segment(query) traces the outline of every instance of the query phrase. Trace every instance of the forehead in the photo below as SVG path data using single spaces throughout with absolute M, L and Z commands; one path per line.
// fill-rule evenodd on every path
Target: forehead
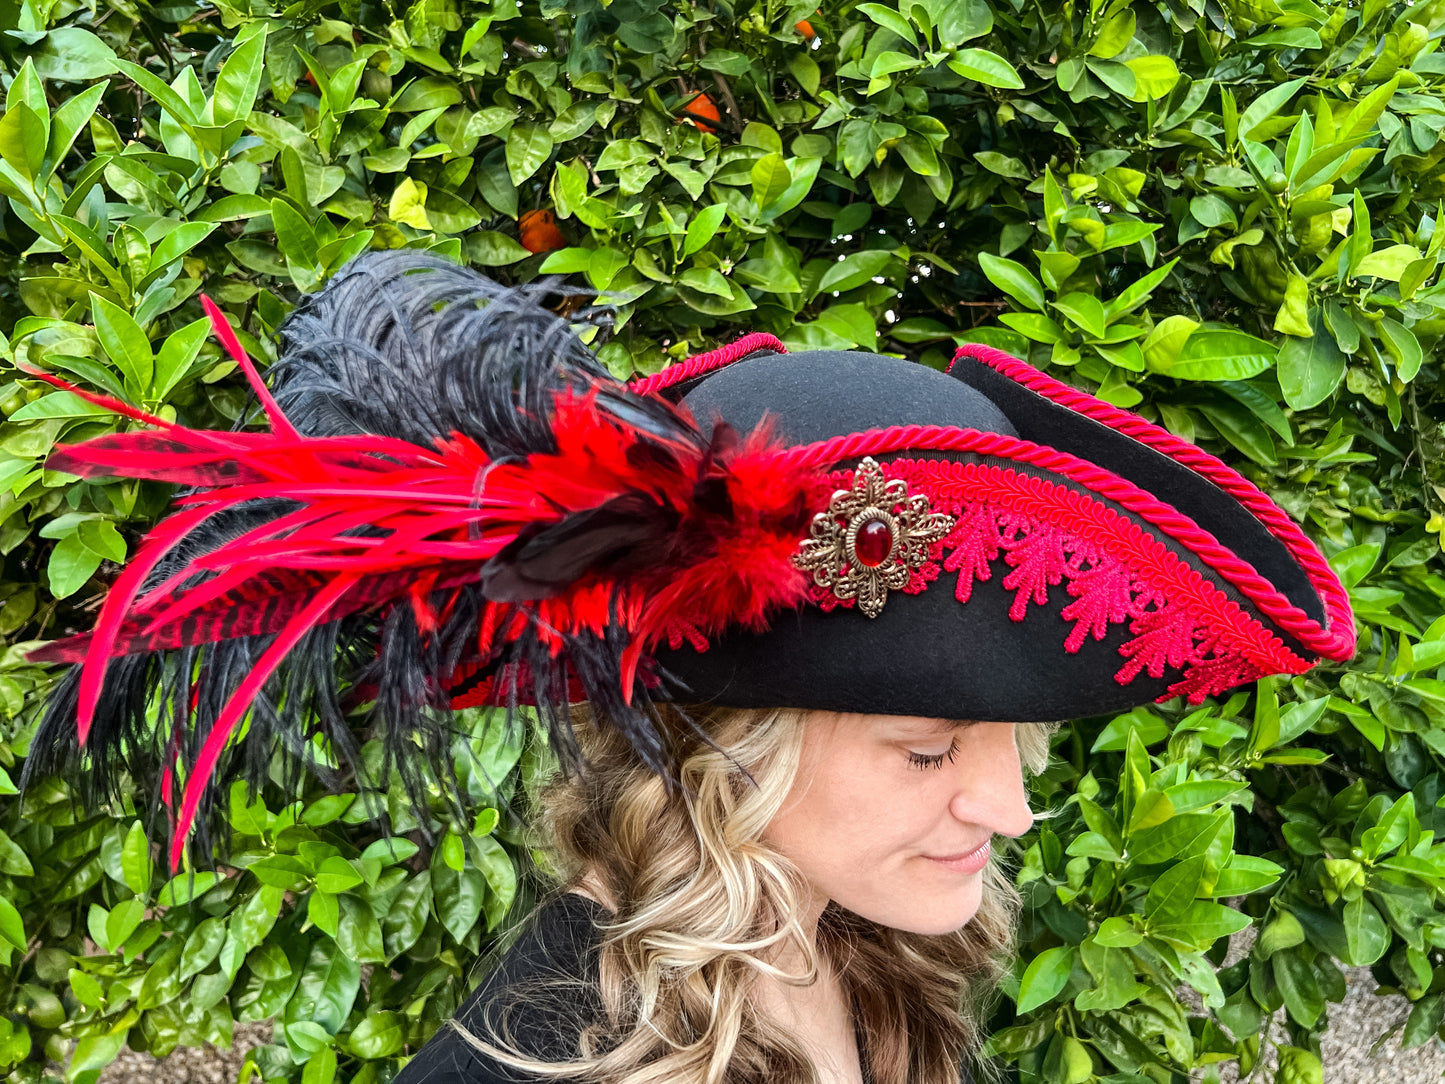
M 904 731 L 909 733 L 946 734 L 977 725 L 977 720 L 967 720 L 926 717 L 877 715 L 869 717 L 874 726 L 889 730 Z

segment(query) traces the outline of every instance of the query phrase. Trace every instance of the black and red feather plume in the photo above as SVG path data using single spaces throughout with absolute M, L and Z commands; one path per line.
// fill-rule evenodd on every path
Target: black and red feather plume
M 194 431 L 76 388 L 71 390 L 149 427 L 56 450 L 49 466 L 82 476 L 124 475 L 187 486 L 174 513 L 154 528 L 108 594 L 94 631 L 39 648 L 34 660 L 79 663 L 46 711 L 28 768 L 52 771 L 84 755 L 98 791 L 114 790 L 116 766 L 153 779 L 173 819 L 171 865 L 178 868 L 195 825 L 203 829 L 221 776 L 262 780 L 277 746 L 300 752 L 315 729 L 327 738 L 344 769 L 360 773 L 359 749 L 345 722 L 346 699 L 365 689 L 388 756 L 420 803 L 417 755 L 446 767 L 447 710 L 458 687 L 486 682 L 495 703 L 537 703 L 565 760 L 576 761 L 566 702 L 581 696 L 624 732 L 645 762 L 665 773 L 669 755 L 647 692 L 651 655 L 660 643 L 690 631 L 710 636 L 733 624 L 759 628 L 771 612 L 803 601 L 807 582 L 788 560 L 807 527 L 810 500 L 827 482 L 789 467 L 765 430 L 741 440 L 723 425 L 705 435 L 685 411 L 663 400 L 635 394 L 603 371 L 567 324 L 540 307 L 526 288 L 509 290 L 434 258 L 401 251 L 358 259 L 287 321 L 273 398 L 213 304 L 205 302 L 218 335 L 249 378 L 270 424 L 267 432 Z

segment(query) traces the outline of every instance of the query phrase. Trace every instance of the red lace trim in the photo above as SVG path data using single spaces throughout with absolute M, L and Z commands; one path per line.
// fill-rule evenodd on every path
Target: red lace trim
M 668 367 L 657 373 L 631 383 L 630 389 L 639 394 L 654 394 L 682 382 L 723 367 L 748 355 L 763 350 L 784 354 L 788 352 L 783 343 L 773 335 L 765 333 L 751 333 L 734 342 L 709 352 L 694 356 L 680 363 Z
M 1001 556 L 1008 569 L 1001 586 L 1015 594 L 1009 617 L 1023 622 L 1031 605 L 1047 605 L 1051 590 L 1062 584 L 1072 600 L 1061 613 L 1073 625 L 1062 646 L 1075 654 L 1090 637 L 1102 641 L 1111 626 L 1127 622 L 1133 637 L 1118 649 L 1126 661 L 1114 677 L 1123 686 L 1143 672 L 1160 679 L 1169 668 L 1183 673 L 1161 699 L 1183 694 L 1192 703 L 1271 673 L 1303 673 L 1310 665 L 1197 571 L 1131 519 L 1072 487 L 995 465 L 935 460 L 897 460 L 881 465 L 886 477 L 906 480 L 910 493 L 927 493 L 933 510 L 958 517 L 953 531 L 933 547 L 930 561 L 914 573 L 904 593 L 919 593 L 943 571 L 957 573 L 954 594 L 961 603 L 969 601 L 974 583 L 992 579 L 994 563 Z M 815 585 L 812 600 L 825 610 L 854 605 Z M 832 479 L 840 489 L 850 484 L 852 471 L 833 471 Z
M 895 452 L 929 450 L 971 452 L 1033 465 L 1068 479 L 1120 505 L 1199 556 L 1208 567 L 1245 596 L 1269 618 L 1314 651 L 1317 643 L 1329 646 L 1333 654 L 1320 653 L 1331 659 L 1347 659 L 1353 643 L 1352 620 L 1344 645 L 1339 636 L 1325 634 L 1320 625 L 1292 603 L 1248 563 L 1185 514 L 1110 471 L 1067 453 L 1001 434 L 944 426 L 914 426 L 864 431 L 796 447 L 785 453 L 797 469 L 824 469 L 840 461 Z
M 1350 659 L 1355 649 L 1355 628 L 1348 595 L 1319 550 L 1284 511 L 1263 492 L 1216 457 L 1144 419 L 1061 382 L 1002 351 L 978 344 L 966 344 L 956 352 L 953 363 L 969 356 L 1053 402 L 1106 425 L 1166 455 L 1213 482 L 1240 502 L 1276 536 L 1303 568 L 1325 606 L 1327 625 L 1316 623 L 1270 586 L 1268 592 L 1257 596 L 1251 591 L 1246 592 L 1255 604 L 1299 640 L 1302 645 L 1324 657 L 1340 661 Z

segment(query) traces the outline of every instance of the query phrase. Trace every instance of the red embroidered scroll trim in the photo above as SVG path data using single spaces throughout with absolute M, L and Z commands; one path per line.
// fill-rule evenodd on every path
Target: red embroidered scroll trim
M 694 356 L 681 363 L 670 366 L 653 375 L 631 383 L 630 389 L 639 394 L 654 394 L 678 384 L 725 366 L 755 352 L 766 351 L 783 354 L 788 352 L 784 344 L 773 335 L 765 333 L 751 333 L 732 343 L 706 353 Z
M 1295 522 L 1263 492 L 1216 457 L 1139 416 L 1116 407 L 1078 389 L 1070 387 L 1002 351 L 976 344 L 968 344 L 956 351 L 954 365 L 962 357 L 971 357 L 1055 403 L 1099 422 L 1164 454 L 1225 490 L 1262 522 L 1300 564 L 1326 607 L 1327 626 L 1321 627 L 1271 587 L 1272 598 L 1250 596 L 1252 600 L 1308 648 L 1329 659 L 1343 661 L 1353 656 L 1355 644 L 1354 622 L 1348 595 L 1316 546 L 1306 537 Z

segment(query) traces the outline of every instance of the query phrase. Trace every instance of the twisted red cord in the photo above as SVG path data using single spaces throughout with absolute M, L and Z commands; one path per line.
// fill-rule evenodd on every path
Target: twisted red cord
M 751 333 L 734 342 L 709 352 L 694 356 L 680 363 L 667 367 L 658 373 L 630 383 L 631 390 L 639 394 L 653 394 L 682 382 L 723 367 L 752 353 L 764 350 L 780 353 L 788 353 L 784 344 L 773 335 L 765 333 Z
M 1198 554 L 1203 561 L 1310 651 L 1340 662 L 1353 655 L 1354 639 L 1353 619 L 1346 599 L 1342 616 L 1325 600 L 1332 627 L 1324 628 L 1291 602 L 1249 564 L 1189 517 L 1110 471 L 1072 455 L 1006 435 L 956 427 L 911 425 L 853 433 L 789 449 L 783 456 L 794 469 L 823 469 L 840 461 L 904 450 L 960 451 L 1001 458 L 1038 467 L 1056 473 L 1124 507 Z
M 966 344 L 957 350 L 950 368 L 962 357 L 972 357 L 1049 400 L 1110 427 L 1166 455 L 1219 486 L 1246 507 L 1280 541 L 1303 568 L 1325 607 L 1329 629 L 1328 633 L 1285 600 L 1283 610 L 1304 619 L 1301 627 L 1317 630 L 1307 637 L 1281 619 L 1280 624 L 1299 637 L 1302 643 L 1326 657 L 1342 661 L 1354 655 L 1355 638 L 1353 617 L 1348 595 L 1321 552 L 1290 517 L 1261 490 L 1216 457 L 1147 420 L 1061 382 L 1002 351 L 979 344 Z M 1271 588 L 1269 600 L 1255 600 L 1272 617 L 1274 601 L 1284 597 Z

